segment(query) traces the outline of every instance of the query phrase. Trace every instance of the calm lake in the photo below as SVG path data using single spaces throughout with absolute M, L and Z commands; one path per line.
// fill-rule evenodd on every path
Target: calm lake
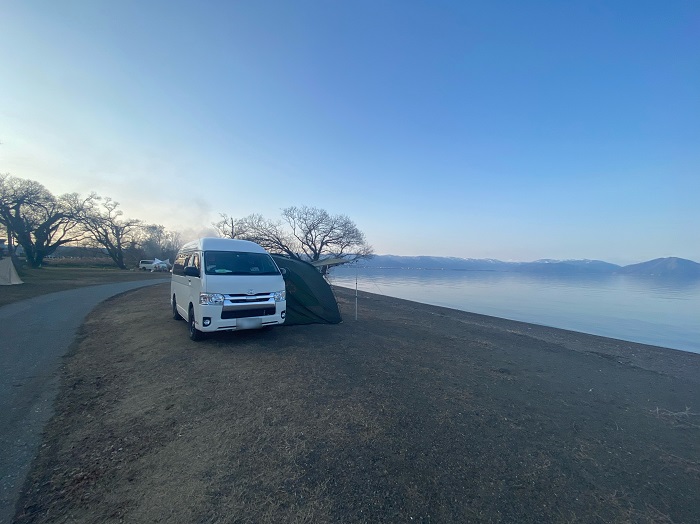
M 332 269 L 329 280 L 333 285 L 354 288 L 356 279 L 359 290 L 455 309 L 626 340 L 700 353 L 700 281 L 671 280 L 617 275 L 556 277 L 510 272 L 355 268 L 351 266 Z

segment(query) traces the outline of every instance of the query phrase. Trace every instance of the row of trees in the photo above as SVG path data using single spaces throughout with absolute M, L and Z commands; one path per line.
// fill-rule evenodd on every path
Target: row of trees
M 0 226 L 5 229 L 10 248 L 15 244 L 23 248 L 27 263 L 32 267 L 40 267 L 45 259 L 63 245 L 78 245 L 103 248 L 119 269 L 126 269 L 128 264 L 145 255 L 167 258 L 174 256 L 181 242 L 178 234 L 166 231 L 163 226 L 146 224 L 139 220 L 125 218 L 118 203 L 109 198 L 103 198 L 94 193 L 84 198 L 75 193 L 56 196 L 38 182 L 0 174 Z
M 45 258 L 64 245 L 78 245 L 102 248 L 119 268 L 125 269 L 142 258 L 173 258 L 182 242 L 178 233 L 167 231 L 163 226 L 146 224 L 139 220 L 124 217 L 118 203 L 110 198 L 103 198 L 94 193 L 84 198 L 76 193 L 55 196 L 38 182 L 0 174 L 0 224 L 6 231 L 11 247 L 14 242 L 23 247 L 28 265 L 40 268 Z M 347 215 L 332 215 L 323 209 L 303 206 L 282 209 L 282 220 L 270 220 L 256 214 L 237 219 L 221 213 L 221 221 L 212 224 L 221 237 L 251 240 L 265 247 L 268 251 L 303 260 L 317 261 L 332 258 L 349 261 L 371 256 L 372 250 L 364 235 Z

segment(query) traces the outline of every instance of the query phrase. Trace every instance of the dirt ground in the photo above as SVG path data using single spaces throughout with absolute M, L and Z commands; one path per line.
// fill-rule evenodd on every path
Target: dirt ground
M 359 321 L 354 320 L 354 291 L 336 290 L 346 322 L 339 325 L 294 326 L 212 336 L 199 343 L 188 341 L 186 323 L 171 320 L 166 286 L 159 285 L 118 296 L 91 313 L 63 369 L 61 392 L 17 509 L 16 522 L 171 522 L 176 523 L 251 522 L 700 522 L 700 355 L 613 340 L 360 293 Z

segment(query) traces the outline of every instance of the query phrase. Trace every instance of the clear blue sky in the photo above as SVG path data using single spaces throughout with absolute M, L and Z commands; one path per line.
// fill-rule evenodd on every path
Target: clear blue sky
M 120 201 L 125 214 L 193 235 L 205 230 L 221 211 L 240 218 L 254 212 L 273 218 L 287 205 L 311 205 L 351 216 L 379 254 L 430 255 L 527 260 L 542 258 L 595 258 L 624 264 L 668 255 L 700 260 L 700 2 L 694 1 L 525 1 L 244 1 L 0 1 L 0 172 L 40 181 L 55 193 L 95 191 Z

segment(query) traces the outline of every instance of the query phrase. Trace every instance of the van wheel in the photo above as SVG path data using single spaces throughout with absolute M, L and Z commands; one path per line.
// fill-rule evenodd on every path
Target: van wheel
M 190 306 L 189 311 L 188 319 L 189 327 L 189 338 L 194 341 L 198 341 L 203 337 L 203 333 L 197 329 L 196 330 L 194 311 L 192 306 Z
M 182 318 L 178 311 L 177 306 L 176 299 L 175 295 L 173 295 L 172 302 L 172 318 L 175 320 L 181 320 Z

